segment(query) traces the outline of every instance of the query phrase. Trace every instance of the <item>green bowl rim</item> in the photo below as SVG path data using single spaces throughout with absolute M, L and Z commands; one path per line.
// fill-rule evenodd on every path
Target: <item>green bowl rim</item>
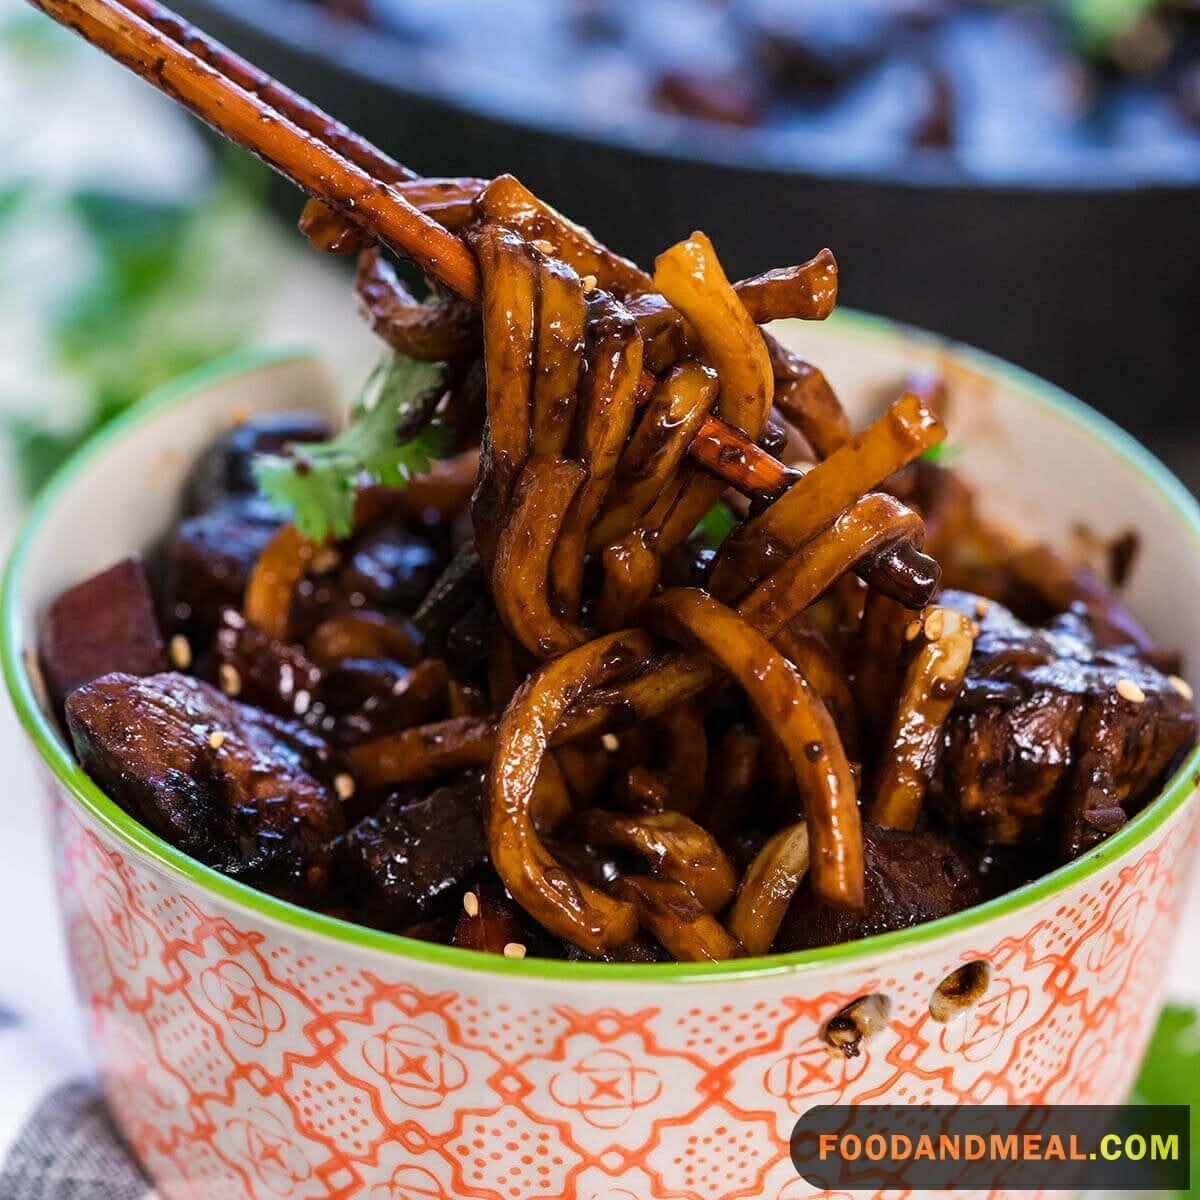
M 1145 841 L 1183 806 L 1200 780 L 1200 744 L 1188 756 L 1154 803 L 1093 851 L 1002 897 L 929 923 L 823 949 L 717 963 L 607 964 L 532 958 L 518 960 L 426 942 L 363 927 L 287 903 L 231 879 L 195 861 L 147 830 L 106 797 L 79 767 L 37 701 L 25 664 L 19 598 L 24 569 L 45 518 L 77 475 L 129 431 L 165 409 L 236 376 L 315 356 L 302 349 L 244 351 L 221 359 L 157 390 L 95 437 L 66 463 L 37 499 L 12 549 L 0 596 L 0 663 L 17 715 L 51 773 L 91 818 L 128 848 L 176 878 L 270 922 L 353 947 L 449 969 L 463 969 L 558 983 L 635 983 L 645 985 L 755 979 L 841 967 L 875 967 L 883 954 L 918 950 L 942 938 L 1015 914 L 1084 880 Z M 1200 555 L 1200 506 L 1180 482 L 1140 444 L 1102 415 L 1050 383 L 983 352 L 887 319 L 842 309 L 830 319 L 833 325 L 869 340 L 903 340 L 951 354 L 961 363 L 1080 425 L 1146 478 L 1162 495 L 1190 529 Z

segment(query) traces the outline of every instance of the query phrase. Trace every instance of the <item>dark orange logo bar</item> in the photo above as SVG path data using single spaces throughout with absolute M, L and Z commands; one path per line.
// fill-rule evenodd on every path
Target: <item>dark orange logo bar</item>
M 791 1134 L 791 1157 L 802 1178 L 820 1189 L 849 1191 L 970 1189 L 1053 1190 L 1188 1190 L 1191 1172 L 1189 1109 L 1185 1106 L 863 1106 L 818 1106 L 802 1116 Z

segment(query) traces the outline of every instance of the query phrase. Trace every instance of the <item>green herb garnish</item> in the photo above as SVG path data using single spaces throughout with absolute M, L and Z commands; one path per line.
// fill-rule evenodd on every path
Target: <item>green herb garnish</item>
M 362 486 L 370 482 L 400 488 L 414 476 L 428 472 L 432 461 L 444 455 L 448 444 L 448 429 L 435 418 L 402 444 L 396 441 L 397 429 L 428 403 L 431 394 L 444 388 L 444 368 L 439 364 L 421 362 L 394 354 L 374 371 L 353 407 L 347 429 L 328 443 L 293 446 L 286 455 L 264 455 L 254 462 L 255 477 L 263 494 L 281 509 L 290 512 L 301 534 L 317 542 L 329 536 L 346 537 L 351 531 L 355 497 Z
M 737 518 L 726 503 L 719 501 L 709 510 L 696 526 L 691 536 L 705 548 L 714 550 L 718 548 L 737 524 Z

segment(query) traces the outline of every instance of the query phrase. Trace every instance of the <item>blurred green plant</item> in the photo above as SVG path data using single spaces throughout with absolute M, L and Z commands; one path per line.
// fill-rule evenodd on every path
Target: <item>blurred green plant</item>
M 0 187 L 0 231 L 18 213 L 28 194 L 30 189 L 28 181 L 21 180 Z
M 0 18 L 0 49 L 9 54 L 15 55 L 27 62 L 50 62 L 57 58 L 69 43 L 69 35 L 59 26 L 39 12 L 23 7 Z
M 1161 1014 L 1146 1054 L 1131 1102 L 1155 1105 L 1189 1105 L 1191 1110 L 1191 1143 L 1193 1158 L 1193 1180 L 1197 1178 L 1196 1154 L 1200 1149 L 1200 1013 L 1189 1007 L 1169 1003 Z M 1188 1192 L 1179 1195 L 1200 1196 L 1200 1181 Z
M 1115 41 L 1132 29 L 1143 17 L 1161 5 L 1161 0 L 1066 0 L 1065 13 L 1080 46 L 1087 53 L 1103 53 Z
M 151 199 L 114 190 L 83 189 L 49 202 L 79 231 L 92 264 L 48 312 L 48 366 L 74 384 L 84 400 L 70 416 L 29 409 L 0 414 L 0 432 L 6 435 L 19 484 L 25 495 L 33 495 L 64 459 L 105 424 L 156 386 L 246 343 L 261 296 L 261 275 L 250 247 L 257 242 L 267 171 L 241 152 L 230 150 L 220 157 L 213 181 L 198 197 L 181 202 Z M 43 203 L 36 185 L 21 181 L 0 188 L 0 234 L 12 234 L 21 217 Z

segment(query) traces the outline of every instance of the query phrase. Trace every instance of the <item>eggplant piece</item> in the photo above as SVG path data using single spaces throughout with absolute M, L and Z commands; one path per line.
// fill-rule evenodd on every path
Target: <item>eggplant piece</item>
M 374 814 L 357 823 L 341 838 L 337 850 L 339 879 L 348 897 L 361 911 L 364 922 L 379 928 L 396 930 L 425 919 L 460 900 L 467 880 L 489 862 L 480 808 L 482 774 L 473 771 L 452 784 L 438 788 L 422 800 L 407 804 L 397 797 L 389 800 Z
M 247 582 L 257 558 L 283 523 L 283 515 L 265 499 L 249 496 L 230 500 L 210 512 L 181 520 L 166 543 L 163 585 L 164 622 L 169 630 L 184 632 L 204 640 L 217 627 L 223 608 L 240 608 Z
M 1085 698 L 1041 686 L 1002 691 L 996 684 L 972 681 L 965 688 L 968 703 L 957 708 L 945 725 L 941 763 L 929 791 L 930 806 L 948 823 L 976 841 L 1006 845 L 1035 844 L 1051 829 L 1071 773 L 1075 738 L 1085 707 Z
M 331 432 L 325 421 L 311 413 L 298 411 L 257 415 L 231 429 L 208 448 L 193 467 L 184 486 L 183 511 L 188 516 L 203 514 L 216 509 L 231 499 L 256 495 L 257 487 L 253 472 L 253 460 L 260 454 L 280 453 L 290 443 L 313 443 L 328 440 Z
M 945 592 L 939 601 L 972 616 L 980 625 L 963 690 L 945 727 L 943 753 L 930 790 L 930 804 L 948 823 L 979 843 L 1030 846 L 1057 835 L 1064 857 L 1074 857 L 1120 827 L 1126 817 L 1152 797 L 1175 759 L 1196 740 L 1197 720 L 1185 687 L 1148 664 L 1132 646 L 1101 646 L 1088 619 L 1077 612 L 1062 613 L 1041 629 L 1026 625 L 1002 605 L 959 592 Z
M 521 946 L 520 956 L 524 956 L 527 951 L 521 911 L 503 887 L 495 884 L 489 887 L 477 886 L 464 894 L 463 907 L 457 919 L 452 939 L 453 946 L 481 952 L 504 955 L 507 947 Z M 508 951 L 510 957 L 518 952 Z
M 483 879 L 472 881 L 463 898 L 451 941 L 454 946 L 512 958 L 535 957 L 558 957 L 556 943 L 516 903 L 501 881 L 489 870 Z
M 456 677 L 473 682 L 483 683 L 487 678 L 495 623 L 495 611 L 489 597 L 481 596 L 449 628 L 444 639 L 444 654 L 454 671 Z
M 460 547 L 422 601 L 413 618 L 413 623 L 424 635 L 432 653 L 443 653 L 448 633 L 455 622 L 465 615 L 487 592 L 483 568 L 473 541 L 469 539 Z
M 443 565 L 443 557 L 430 542 L 390 523 L 380 523 L 364 532 L 355 542 L 340 575 L 340 584 L 353 606 L 400 611 L 407 615 L 415 611 L 437 580 Z
M 656 941 L 644 933 L 639 932 L 632 940 L 594 957 L 569 942 L 562 941 L 560 945 L 561 957 L 573 962 L 639 963 L 657 963 L 673 961 L 671 955 Z
M 449 674 L 444 661 L 428 658 L 411 669 L 391 660 L 348 659 L 327 671 L 320 689 L 320 704 L 331 737 L 341 746 L 356 745 L 406 728 L 440 719 L 445 714 L 448 698 Z
M 180 674 L 164 673 L 142 679 L 116 672 L 74 690 L 66 704 L 67 725 L 77 755 L 85 770 L 114 801 L 160 836 L 194 858 L 230 876 L 286 898 L 310 905 L 319 899 L 328 882 L 332 841 L 345 830 L 342 809 L 332 783 L 333 757 L 326 742 L 302 726 L 232 700 L 210 684 Z
M 153 595 L 141 559 L 134 555 L 62 593 L 49 608 L 39 630 L 39 655 L 41 667 L 55 712 L 61 712 L 67 696 L 78 687 L 113 671 L 138 676 L 151 675 L 164 670 L 168 666 Z
M 241 702 L 259 707 L 278 716 L 293 719 L 304 719 L 311 713 L 322 681 L 322 671 L 297 648 L 274 638 L 248 622 L 237 609 L 225 608 L 222 613 L 215 641 L 216 682 L 228 694 L 235 695 Z
M 835 908 L 820 901 L 812 891 L 810 878 L 803 881 L 786 913 L 772 950 L 782 952 L 835 945 L 898 929 L 919 925 L 980 903 L 991 894 L 977 851 L 953 836 L 933 830 L 910 832 L 868 825 L 863 830 L 865 865 L 865 906 L 860 910 Z

